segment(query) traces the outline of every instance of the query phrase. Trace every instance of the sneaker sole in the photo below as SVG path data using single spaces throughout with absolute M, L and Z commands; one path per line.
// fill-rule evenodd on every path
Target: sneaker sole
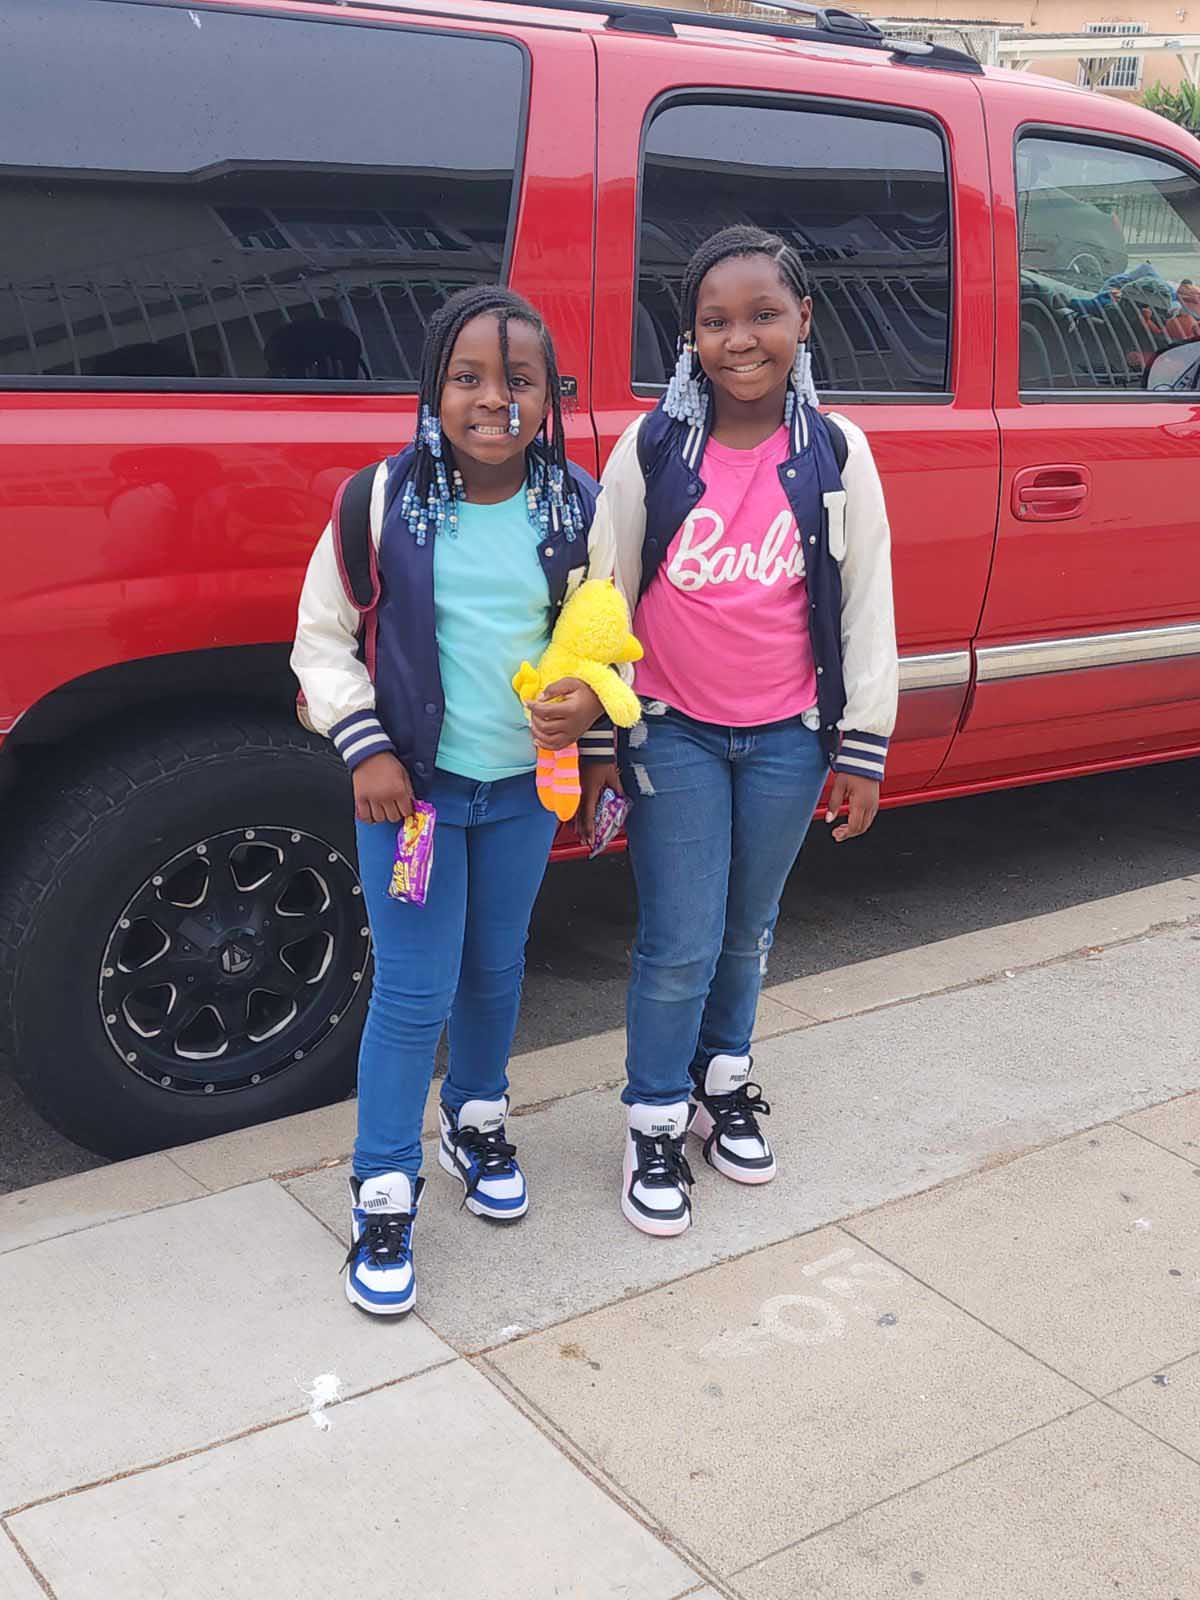
M 777 1175 L 777 1166 L 773 1156 L 769 1166 L 758 1169 L 743 1167 L 731 1161 L 720 1152 L 719 1144 L 714 1144 L 712 1153 L 705 1158 L 709 1165 L 722 1175 L 733 1181 L 746 1185 L 760 1185 L 771 1181 Z M 712 1118 L 703 1106 L 697 1104 L 687 1132 L 696 1138 L 702 1145 L 712 1131 Z
M 623 1192 L 621 1206 L 625 1218 L 638 1230 L 648 1235 L 656 1237 L 676 1237 L 689 1229 L 692 1220 L 690 1212 L 681 1218 L 675 1218 L 663 1221 L 653 1221 L 635 1208 Z
M 399 1316 L 406 1315 L 414 1308 L 416 1296 L 415 1291 L 405 1302 L 392 1305 L 384 1305 L 366 1300 L 356 1292 L 347 1272 L 345 1276 L 345 1288 L 346 1296 L 350 1303 L 365 1313 L 374 1316 Z
M 474 1196 L 467 1196 L 465 1203 L 468 1211 L 484 1220 L 502 1226 L 510 1225 L 519 1221 L 527 1214 L 529 1206 L 528 1193 L 519 1209 L 508 1209 L 502 1212 L 495 1212 L 490 1210 Z M 459 1181 L 465 1191 L 467 1187 L 467 1180 L 451 1154 L 439 1143 L 438 1157 L 440 1168 Z

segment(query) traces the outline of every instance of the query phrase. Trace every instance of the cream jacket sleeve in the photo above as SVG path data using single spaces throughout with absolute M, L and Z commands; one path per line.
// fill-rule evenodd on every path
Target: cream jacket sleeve
M 291 665 L 303 692 L 309 720 L 314 730 L 330 738 L 350 770 L 372 755 L 396 751 L 376 714 L 375 689 L 366 666 L 358 654 L 360 615 L 347 598 L 338 567 L 332 523 L 328 524 L 310 560 L 301 594 Z M 388 464 L 382 461 L 376 471 L 370 502 L 371 535 L 378 551 Z

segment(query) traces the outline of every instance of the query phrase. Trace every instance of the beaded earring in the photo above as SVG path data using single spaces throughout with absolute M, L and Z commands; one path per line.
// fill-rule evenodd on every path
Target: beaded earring
M 708 402 L 707 381 L 696 359 L 694 345 L 690 335 L 680 339 L 676 365 L 664 396 L 664 411 L 675 420 L 694 426 L 702 426 L 707 414 Z
M 785 422 L 789 427 L 793 418 L 797 400 L 804 405 L 817 406 L 818 399 L 812 374 L 812 357 L 805 341 L 797 347 L 785 402 Z
M 519 406 L 516 401 L 512 401 L 509 406 L 508 423 L 508 431 L 510 436 L 514 438 L 519 436 L 521 429 L 521 422 Z

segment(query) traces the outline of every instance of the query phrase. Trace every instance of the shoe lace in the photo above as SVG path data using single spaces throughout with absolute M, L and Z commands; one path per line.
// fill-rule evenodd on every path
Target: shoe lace
M 763 1099 L 761 1087 L 755 1083 L 747 1081 L 724 1095 L 704 1096 L 704 1102 L 713 1119 L 713 1126 L 703 1146 L 703 1153 L 707 1160 L 715 1142 L 724 1136 L 735 1139 L 761 1137 L 756 1117 L 771 1115 L 771 1105 Z
M 389 1212 L 377 1215 L 366 1214 L 358 1239 L 353 1239 L 342 1266 L 343 1270 L 357 1258 L 363 1256 L 374 1264 L 395 1264 L 404 1260 L 410 1252 L 410 1234 L 415 1217 L 413 1213 Z
M 508 1176 L 513 1172 L 516 1146 L 506 1140 L 503 1126 L 485 1132 L 470 1127 L 457 1130 L 455 1143 L 467 1156 L 473 1168 L 472 1175 L 465 1185 L 462 1203 L 462 1207 L 484 1179 Z
M 637 1157 L 638 1181 L 646 1187 L 690 1187 L 695 1180 L 685 1155 L 683 1138 L 656 1137 L 632 1130 Z

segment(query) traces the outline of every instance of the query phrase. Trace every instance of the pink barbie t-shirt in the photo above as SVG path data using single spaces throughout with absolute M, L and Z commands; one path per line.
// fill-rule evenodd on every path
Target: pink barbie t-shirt
M 636 689 L 645 702 L 661 701 L 697 720 L 725 726 L 747 727 L 781 721 L 810 711 L 817 704 L 816 678 L 809 637 L 803 537 L 780 483 L 779 470 L 791 447 L 784 427 L 752 450 L 736 450 L 709 440 L 700 469 L 707 488 L 699 504 L 688 513 L 637 609 L 634 629 L 646 652 L 636 671 Z

